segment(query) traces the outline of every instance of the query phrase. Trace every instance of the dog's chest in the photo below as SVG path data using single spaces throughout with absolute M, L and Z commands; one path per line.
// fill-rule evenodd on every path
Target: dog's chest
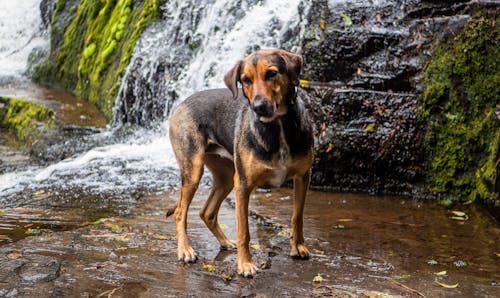
M 292 164 L 292 159 L 290 153 L 290 149 L 285 136 L 283 129 L 281 129 L 279 136 L 279 149 L 276 154 L 274 161 L 267 166 L 269 173 L 270 178 L 269 179 L 268 184 L 277 187 L 281 186 L 288 176 L 289 170 Z

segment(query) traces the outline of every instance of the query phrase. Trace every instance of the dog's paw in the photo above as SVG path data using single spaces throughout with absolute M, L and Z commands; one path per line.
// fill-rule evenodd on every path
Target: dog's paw
M 256 274 L 258 270 L 254 263 L 252 262 L 241 262 L 243 263 L 238 262 L 238 274 L 239 274 L 247 278 L 251 278 Z
M 185 263 L 189 263 L 196 262 L 197 258 L 197 255 L 195 251 L 192 247 L 188 246 L 188 247 L 183 249 L 179 248 L 178 251 L 178 259 L 179 261 L 183 261 Z
M 305 244 L 298 244 L 296 245 L 291 247 L 290 256 L 294 259 L 309 259 L 310 255 L 310 253 L 308 249 Z
M 226 242 L 222 243 L 221 244 L 220 249 L 223 250 L 235 250 L 237 246 L 234 240 L 227 240 Z

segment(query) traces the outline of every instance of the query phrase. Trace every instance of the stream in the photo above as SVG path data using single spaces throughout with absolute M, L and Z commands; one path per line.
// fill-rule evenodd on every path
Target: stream
M 162 10 L 171 17 L 151 26 L 139 41 L 116 103 L 114 118 L 109 124 L 95 106 L 63 90 L 30 82 L 27 60 L 31 51 L 47 51 L 48 37 L 38 13 L 39 0 L 24 1 L 18 11 L 13 1 L 0 0 L 0 96 L 23 98 L 42 104 L 54 110 L 58 123 L 57 128 L 31 152 L 22 152 L 12 132 L 0 130 L 0 297 L 227 297 L 500 297 L 500 274 L 498 267 L 500 256 L 500 227 L 493 217 L 479 206 L 457 204 L 447 209 L 436 202 L 397 196 L 373 196 L 368 194 L 309 191 L 305 209 L 305 236 L 313 257 L 307 261 L 288 258 L 292 191 L 288 188 L 260 190 L 252 195 L 250 223 L 252 252 L 260 271 L 253 279 L 247 279 L 236 275 L 236 251 L 219 251 L 218 244 L 197 214 L 210 190 L 210 176 L 204 176 L 189 213 L 188 234 L 201 259 L 195 264 L 181 264 L 176 259 L 175 222 L 165 216 L 165 210 L 175 204 L 179 195 L 180 178 L 168 138 L 168 115 L 173 107 L 193 90 L 222 86 L 222 74 L 246 51 L 255 47 L 254 43 L 231 45 L 243 35 L 264 47 L 278 47 L 287 43 L 300 45 L 290 34 L 304 29 L 305 23 L 293 17 L 309 8 L 300 1 L 288 1 L 286 5 L 250 2 L 240 11 L 241 19 L 231 18 L 227 11 L 238 9 L 231 1 L 213 1 L 196 9 L 183 5 L 184 1 L 170 1 Z M 203 44 L 203 50 L 187 54 L 165 42 L 167 36 L 193 20 L 181 17 L 186 8 L 199 23 L 196 30 L 189 33 Z M 221 227 L 232 240 L 235 236 L 234 197 L 232 193 L 222 205 L 219 216 Z M 158 69 L 158 63 L 169 66 L 163 75 L 170 79 L 153 89 L 157 92 L 134 102 L 129 95 L 140 96 L 144 82 L 155 83 L 150 69 Z M 152 115 L 143 108 L 152 97 L 163 102 L 159 113 Z M 31 17 L 12 35 L 19 13 Z M 223 24 L 232 30 L 221 32 L 206 24 Z M 250 19 L 258 19 L 256 27 L 247 28 L 243 26 Z

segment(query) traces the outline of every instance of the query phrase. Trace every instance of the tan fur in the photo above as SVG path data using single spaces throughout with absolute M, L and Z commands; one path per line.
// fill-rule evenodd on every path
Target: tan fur
M 239 127 L 240 135 L 234 135 L 235 151 L 233 157 L 228 151 L 217 144 L 205 141 L 201 134 L 199 124 L 189 105 L 179 106 L 171 118 L 170 127 L 170 138 L 181 171 L 182 183 L 180 198 L 174 211 L 168 211 L 167 216 L 173 213 L 175 217 L 178 243 L 178 259 L 187 262 L 193 262 L 198 257 L 188 242 L 186 227 L 187 210 L 196 190 L 205 164 L 213 175 L 213 187 L 205 203 L 200 211 L 200 216 L 217 239 L 223 249 L 231 249 L 236 246 L 238 250 L 237 262 L 238 273 L 248 277 L 256 274 L 257 268 L 253 262 L 249 246 L 250 237 L 248 223 L 248 205 L 251 192 L 257 187 L 272 183 L 280 184 L 287 179 L 293 179 L 294 187 L 294 208 L 291 221 L 290 256 L 300 258 L 309 258 L 309 252 L 305 244 L 303 232 L 303 209 L 311 174 L 311 167 L 313 159 L 313 150 L 312 145 L 308 152 L 292 159 L 289 146 L 285 138 L 282 121 L 279 117 L 287 113 L 287 93 L 290 87 L 297 86 L 302 59 L 299 55 L 279 50 L 260 50 L 257 62 L 251 54 L 238 62 L 223 79 L 236 100 L 238 91 L 237 84 L 244 78 L 250 80 L 252 84 L 242 84 L 243 92 L 251 105 L 256 94 L 271 104 L 275 108 L 273 116 L 266 118 L 259 118 L 263 123 L 275 121 L 282 130 L 279 137 L 280 149 L 276 158 L 269 161 L 262 160 L 252 152 L 252 148 L 248 148 L 242 133 L 253 129 L 248 116 L 243 116 Z M 222 202 L 234 187 L 235 203 L 236 203 L 237 237 L 236 242 L 229 240 L 218 225 L 217 214 Z M 286 63 L 287 73 L 282 73 L 267 57 L 279 54 Z M 266 145 L 263 136 L 255 135 L 256 142 L 265 149 Z M 278 73 L 271 79 L 266 79 L 266 72 L 271 71 Z

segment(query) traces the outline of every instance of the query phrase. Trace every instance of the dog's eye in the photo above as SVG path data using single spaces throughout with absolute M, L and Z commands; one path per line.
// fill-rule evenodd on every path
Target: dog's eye
M 251 85 L 252 83 L 251 79 L 245 76 L 245 77 L 242 78 L 242 83 L 246 85 Z
M 265 80 L 268 80 L 274 78 L 277 74 L 278 72 L 274 70 L 268 70 L 265 75 Z

